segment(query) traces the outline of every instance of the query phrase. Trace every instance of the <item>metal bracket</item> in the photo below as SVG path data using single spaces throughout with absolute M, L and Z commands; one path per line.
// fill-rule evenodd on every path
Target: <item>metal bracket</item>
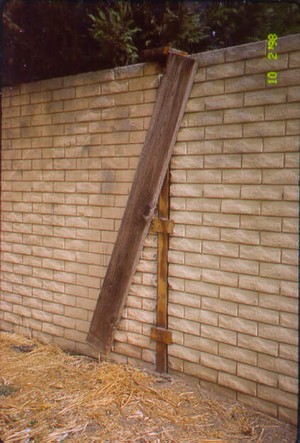
M 157 62 L 165 63 L 167 58 L 168 54 L 175 54 L 181 56 L 188 56 L 188 53 L 171 47 L 169 46 L 164 46 L 166 47 L 162 47 L 149 49 L 142 51 L 142 60 L 145 61 L 153 61 Z
M 152 221 L 150 229 L 150 233 L 154 234 L 155 233 L 161 233 L 172 234 L 173 232 L 174 225 L 174 221 L 162 218 L 156 218 L 152 220 Z
M 152 327 L 151 329 L 150 338 L 155 341 L 157 342 L 161 342 L 167 344 L 172 344 L 173 342 L 172 337 L 172 333 L 171 331 L 161 327 Z

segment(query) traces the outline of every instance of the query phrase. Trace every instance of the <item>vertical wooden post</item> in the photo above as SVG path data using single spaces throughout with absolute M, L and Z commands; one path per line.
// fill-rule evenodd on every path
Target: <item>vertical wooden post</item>
M 168 169 L 159 198 L 158 207 L 158 218 L 153 221 L 151 232 L 156 232 L 158 235 L 158 273 L 157 296 L 157 314 L 156 327 L 151 328 L 151 338 L 156 341 L 156 370 L 159 372 L 167 372 L 168 367 L 167 350 L 167 345 L 172 343 L 171 333 L 168 329 L 168 317 L 167 313 L 168 305 L 168 256 L 169 234 L 172 233 L 173 227 L 173 222 L 169 220 L 169 180 L 170 174 Z
M 157 301 L 157 326 L 167 330 L 167 318 L 168 296 L 168 254 L 169 234 L 166 232 L 158 232 L 158 278 Z M 162 219 L 169 219 L 169 169 L 168 169 L 159 199 L 158 210 L 158 216 Z M 156 346 L 156 370 L 159 372 L 167 372 L 167 343 L 161 341 L 157 341 Z

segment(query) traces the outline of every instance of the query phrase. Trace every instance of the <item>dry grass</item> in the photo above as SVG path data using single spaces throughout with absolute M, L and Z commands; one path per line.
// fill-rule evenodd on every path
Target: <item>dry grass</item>
M 0 410 L 0 436 L 5 443 L 18 442 L 28 443 L 72 442 L 205 442 L 221 442 L 257 441 L 263 429 L 255 426 L 251 416 L 245 407 L 235 402 L 226 404 L 213 400 L 200 399 L 193 390 L 183 392 L 183 383 L 173 378 L 168 379 L 130 366 L 110 363 L 99 363 L 86 357 L 69 355 L 56 347 L 39 343 L 13 334 L 0 333 L 0 349 L 1 363 L 0 386 L 1 405 Z

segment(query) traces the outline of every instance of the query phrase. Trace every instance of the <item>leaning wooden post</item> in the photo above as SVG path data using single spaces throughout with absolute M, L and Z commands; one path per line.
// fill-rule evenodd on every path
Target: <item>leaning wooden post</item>
M 104 355 L 109 353 L 115 331 L 120 320 L 125 302 L 147 233 L 155 210 L 179 129 L 192 86 L 197 68 L 197 62 L 193 59 L 168 49 L 166 70 L 158 91 L 157 98 L 133 183 L 121 224 L 91 323 L 87 341 L 97 347 Z

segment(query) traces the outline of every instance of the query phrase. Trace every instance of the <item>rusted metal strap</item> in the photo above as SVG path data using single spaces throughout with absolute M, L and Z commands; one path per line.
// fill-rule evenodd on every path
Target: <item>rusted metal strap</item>
M 187 56 L 188 54 L 189 53 L 179 50 L 178 50 L 169 46 L 165 46 L 163 47 L 148 49 L 142 51 L 142 60 L 145 61 L 152 61 L 159 62 L 164 64 L 166 61 L 168 53 L 169 54 L 175 54 L 181 56 Z

